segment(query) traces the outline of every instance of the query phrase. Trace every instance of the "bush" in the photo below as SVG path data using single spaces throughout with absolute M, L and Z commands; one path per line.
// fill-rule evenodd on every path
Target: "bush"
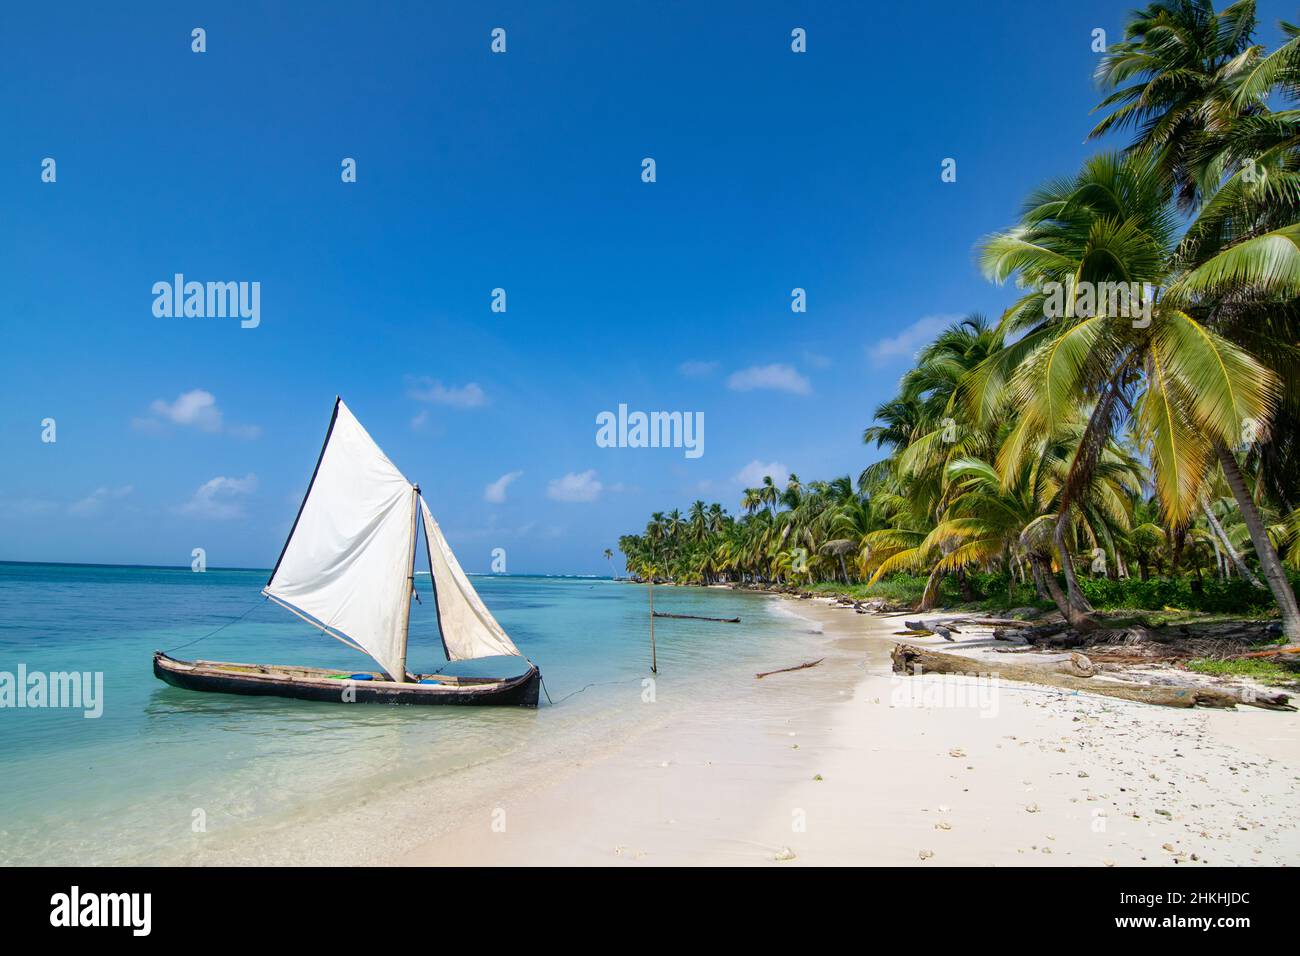
M 927 577 L 900 573 L 888 577 L 872 585 L 861 583 L 847 585 L 835 582 L 819 582 L 810 586 L 807 590 L 816 594 L 834 595 L 843 594 L 857 599 L 882 598 L 893 602 L 914 604 L 918 602 L 923 594 Z
M 1079 577 L 1079 585 L 1084 595 L 1097 610 L 1159 610 L 1165 607 L 1204 613 L 1267 616 L 1275 611 L 1275 604 L 1270 591 L 1255 588 L 1240 578 L 1221 581 L 1216 578 L 1205 578 L 1200 590 L 1192 590 L 1193 578 L 1154 578 L 1144 581 L 1134 578 L 1119 580 Z M 1008 596 L 1008 575 L 1004 572 L 967 574 L 978 607 L 987 610 L 1027 607 L 1052 608 L 1052 602 L 1039 599 L 1034 584 L 1015 584 Z M 808 588 L 815 593 L 849 595 L 857 599 L 878 598 L 915 605 L 919 602 L 926 584 L 926 576 L 899 573 L 871 585 L 821 582 Z M 946 575 L 940 583 L 936 607 L 964 604 L 955 575 Z M 1064 575 L 1057 575 L 1060 588 L 1065 591 Z M 1292 578 L 1293 589 L 1299 583 Z
M 1200 590 L 1193 590 L 1191 578 L 1153 578 L 1146 581 L 1135 579 L 1120 580 L 1080 578 L 1079 585 L 1085 597 L 1099 610 L 1120 609 L 1157 609 L 1170 607 L 1207 613 L 1232 613 L 1264 615 L 1275 609 L 1275 603 L 1269 591 L 1258 589 L 1238 577 L 1227 580 L 1205 579 Z

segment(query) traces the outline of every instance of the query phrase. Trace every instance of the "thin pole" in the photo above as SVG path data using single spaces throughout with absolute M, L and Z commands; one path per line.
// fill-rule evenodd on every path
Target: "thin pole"
M 653 588 L 653 570 L 652 570 L 648 581 L 650 614 L 650 638 L 652 654 L 652 673 L 657 673 L 657 662 L 654 629 Z
M 403 610 L 402 635 L 402 650 L 400 658 L 400 675 L 391 675 L 396 682 L 407 682 L 406 665 L 409 636 L 409 624 L 412 598 L 414 594 L 414 571 L 415 553 L 418 541 L 419 505 L 419 486 L 415 484 L 412 488 L 412 505 L 413 509 L 411 546 L 408 557 L 408 572 L 407 576 L 408 592 Z

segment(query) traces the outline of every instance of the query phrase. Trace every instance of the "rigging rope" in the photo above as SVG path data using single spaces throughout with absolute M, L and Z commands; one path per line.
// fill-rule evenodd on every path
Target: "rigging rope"
M 264 602 L 257 602 L 240 615 L 227 622 L 214 630 L 194 640 L 182 645 L 172 648 L 165 652 L 169 654 L 174 651 L 178 651 L 208 638 L 219 632 L 232 624 L 236 623 L 246 617 L 260 606 Z
M 552 701 L 549 691 L 546 687 L 544 678 L 541 678 L 541 686 L 546 695 L 549 704 L 554 705 L 561 703 L 570 698 L 592 687 L 622 684 L 644 680 L 640 677 L 635 677 L 629 679 L 589 683 L 578 689 L 563 696 L 557 701 Z

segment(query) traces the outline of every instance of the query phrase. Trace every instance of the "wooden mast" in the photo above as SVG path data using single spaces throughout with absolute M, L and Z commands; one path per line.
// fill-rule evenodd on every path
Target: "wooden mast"
M 420 490 L 418 484 L 412 486 L 412 540 L 408 555 L 408 566 L 407 573 L 408 593 L 403 609 L 402 632 L 403 636 L 402 651 L 400 659 L 400 674 L 390 675 L 397 682 L 402 683 L 407 682 L 406 664 L 409 639 L 409 625 L 412 599 L 415 593 L 414 582 L 414 573 L 415 553 L 418 542 L 419 498 Z

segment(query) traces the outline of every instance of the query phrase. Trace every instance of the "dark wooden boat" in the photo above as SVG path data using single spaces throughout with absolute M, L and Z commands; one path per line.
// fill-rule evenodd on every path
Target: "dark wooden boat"
M 429 705 L 488 705 L 537 707 L 541 672 L 531 662 L 526 673 L 512 678 L 458 677 L 439 674 L 413 675 L 411 681 L 401 683 L 389 681 L 382 672 L 363 672 L 370 680 L 354 680 L 334 669 L 176 659 L 156 650 L 153 663 L 155 677 L 180 689 L 258 696 L 272 696 L 333 703 L 341 702 Z M 419 683 L 422 680 L 437 680 L 436 684 Z
M 419 491 L 391 462 L 338 397 L 329 428 L 304 499 L 277 563 L 262 593 L 300 619 L 377 662 L 380 671 L 350 672 L 309 667 L 180 660 L 156 650 L 153 661 L 154 676 L 170 685 L 188 690 L 279 697 L 337 703 L 444 704 L 537 706 L 541 679 L 539 668 L 530 660 L 524 673 L 506 677 L 464 677 L 442 674 L 410 674 L 406 665 L 412 599 L 416 598 L 415 557 L 422 527 L 440 639 L 447 662 L 523 656 L 478 596 Z

